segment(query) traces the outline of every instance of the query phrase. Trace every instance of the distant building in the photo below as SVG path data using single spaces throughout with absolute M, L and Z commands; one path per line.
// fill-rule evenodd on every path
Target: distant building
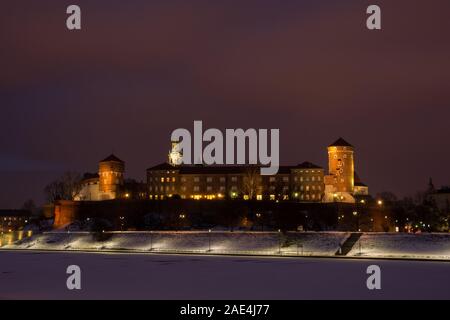
M 98 173 L 86 173 L 82 181 L 82 188 L 78 195 L 74 196 L 76 201 L 97 201 L 110 200 L 124 198 L 146 198 L 146 185 L 132 180 L 124 180 L 125 166 L 125 162 L 112 154 L 106 158 L 99 162 L 99 166 Z
M 30 221 L 31 215 L 30 211 L 26 210 L 0 210 L 0 232 L 10 232 L 20 230 L 24 228 L 26 224 Z
M 211 200 L 222 199 L 289 200 L 307 202 L 331 202 L 335 201 L 351 203 L 355 202 L 353 195 L 368 195 L 368 187 L 358 179 L 356 186 L 353 159 L 354 148 L 341 138 L 328 147 L 329 165 L 329 175 L 325 176 L 323 168 L 309 162 L 305 162 L 294 166 L 281 166 L 277 174 L 270 176 L 259 175 L 259 167 L 246 165 L 234 166 L 177 165 L 181 155 L 177 150 L 177 146 L 172 143 L 172 150 L 169 154 L 169 162 L 147 168 L 147 191 L 150 199 L 160 200 L 172 197 L 179 197 L 183 199 L 207 199 Z

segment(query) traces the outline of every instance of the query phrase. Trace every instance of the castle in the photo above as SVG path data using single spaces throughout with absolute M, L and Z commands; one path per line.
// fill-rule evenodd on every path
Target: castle
M 177 150 L 176 143 L 172 143 L 172 149 L 169 154 L 168 161 L 147 169 L 147 185 L 131 188 L 124 178 L 125 163 L 115 156 L 111 155 L 99 163 L 99 169 L 97 174 L 85 174 L 80 192 L 74 199 L 80 201 L 98 201 L 125 198 L 134 198 L 156 200 L 172 198 L 203 200 L 239 199 L 248 200 L 265 200 L 280 201 L 287 200 L 303 202 L 334 202 L 355 203 L 355 198 L 368 196 L 368 187 L 361 182 L 355 171 L 354 158 L 354 147 L 341 138 L 328 146 L 328 175 L 322 167 L 309 162 L 305 162 L 292 166 L 280 166 L 278 174 L 270 176 L 259 175 L 259 167 L 246 165 L 231 166 L 181 165 L 179 160 L 182 155 Z
M 99 166 L 98 173 L 94 174 L 86 173 L 82 182 L 82 187 L 79 193 L 75 197 L 75 201 L 98 201 L 115 199 L 121 197 L 120 191 L 124 184 L 125 163 L 114 155 L 113 154 L 99 162 Z

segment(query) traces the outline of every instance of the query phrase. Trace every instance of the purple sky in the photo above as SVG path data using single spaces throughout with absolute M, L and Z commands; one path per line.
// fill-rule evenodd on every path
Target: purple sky
M 113 151 L 127 163 L 127 177 L 144 179 L 146 167 L 165 161 L 170 144 L 170 131 L 179 127 L 192 128 L 193 120 L 203 120 L 204 127 L 231 128 L 280 128 L 282 164 L 294 164 L 307 160 L 326 167 L 326 146 L 341 135 L 356 147 L 356 169 L 373 194 L 387 189 L 404 196 L 425 187 L 429 176 L 433 177 L 437 186 L 450 184 L 450 155 L 448 122 L 450 118 L 450 4 L 449 0 L 343 1 L 320 0 L 300 1 L 111 1 L 29 1 L 3 1 L 0 13 L 0 208 L 17 207 L 30 197 L 41 203 L 44 184 L 65 170 L 96 171 L 98 161 Z M 374 2 L 382 7 L 383 31 L 370 31 L 365 28 L 365 8 Z M 75 3 L 81 6 L 83 31 L 69 32 L 65 25 L 65 7 Z

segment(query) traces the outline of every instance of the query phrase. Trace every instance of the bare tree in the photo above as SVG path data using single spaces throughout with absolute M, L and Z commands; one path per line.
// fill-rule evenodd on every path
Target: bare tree
M 243 178 L 243 182 L 244 194 L 248 194 L 250 200 L 256 198 L 256 196 L 258 189 L 258 183 L 260 175 L 258 166 L 249 166 L 247 169 L 246 167 Z
M 82 179 L 80 174 L 73 172 L 65 172 L 62 176 L 48 184 L 44 189 L 44 192 L 48 201 L 53 202 L 57 200 L 73 200 L 80 192 L 82 187 L 81 183 Z

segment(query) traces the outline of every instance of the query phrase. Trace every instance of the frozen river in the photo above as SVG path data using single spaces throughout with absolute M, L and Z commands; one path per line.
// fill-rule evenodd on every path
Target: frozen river
M 0 251 L 0 299 L 180 299 L 385 299 L 450 299 L 450 262 L 437 262 L 378 260 L 357 260 L 326 258 L 292 258 L 174 255 L 141 254 L 14 251 Z M 81 269 L 81 290 L 69 291 L 66 286 L 66 268 L 70 265 L 78 265 Z M 366 286 L 366 268 L 373 264 L 379 265 L 381 269 L 381 290 L 368 290 Z

